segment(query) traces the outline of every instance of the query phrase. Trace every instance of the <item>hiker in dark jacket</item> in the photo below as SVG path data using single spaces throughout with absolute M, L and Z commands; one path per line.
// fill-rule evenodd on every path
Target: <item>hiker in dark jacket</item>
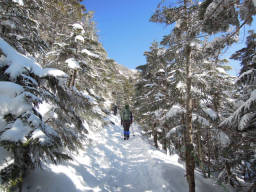
M 130 105 L 126 104 L 124 109 L 122 110 L 121 115 L 121 125 L 123 126 L 124 130 L 124 140 L 128 140 L 129 138 L 130 133 L 129 129 L 131 124 L 132 124 L 133 118 L 132 113 L 129 108 L 129 106 Z

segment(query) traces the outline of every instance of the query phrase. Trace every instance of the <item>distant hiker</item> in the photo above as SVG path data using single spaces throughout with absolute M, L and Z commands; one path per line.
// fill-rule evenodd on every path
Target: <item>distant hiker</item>
M 129 138 L 130 133 L 129 129 L 131 124 L 132 124 L 133 119 L 132 112 L 131 112 L 128 104 L 127 103 L 121 113 L 121 125 L 123 126 L 124 130 L 124 140 L 128 140 Z
M 116 104 L 114 104 L 113 107 L 113 114 L 116 115 L 117 113 L 118 108 Z

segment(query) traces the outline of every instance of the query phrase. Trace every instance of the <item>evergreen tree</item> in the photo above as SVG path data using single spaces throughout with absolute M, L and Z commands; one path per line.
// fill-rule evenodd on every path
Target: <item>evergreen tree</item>
M 186 64 L 185 70 L 186 68 L 186 102 L 185 106 L 186 110 L 186 116 L 185 120 L 186 124 L 185 135 L 185 150 L 186 168 L 186 172 L 187 180 L 189 184 L 189 192 L 195 191 L 194 168 L 195 170 L 194 155 L 194 148 L 192 142 L 192 136 L 193 132 L 192 127 L 192 104 L 191 85 L 192 81 L 191 66 L 192 66 L 191 59 L 191 54 L 192 48 L 191 44 L 196 35 L 200 32 L 195 24 L 197 19 L 196 15 L 198 6 L 188 2 L 184 0 L 183 5 L 178 7 L 170 8 L 163 6 L 161 10 L 160 7 L 151 18 L 151 21 L 158 22 L 162 22 L 167 24 L 171 24 L 177 22 L 174 32 L 171 38 L 171 40 L 175 42 L 175 39 L 178 39 L 177 44 L 179 44 L 184 56 L 184 61 Z
M 165 73 L 163 68 L 164 66 L 164 57 L 165 49 L 163 48 L 159 48 L 158 42 L 153 42 L 151 48 L 150 46 L 150 51 L 145 52 L 144 55 L 146 56 L 147 64 L 142 66 L 137 67 L 137 69 L 141 70 L 141 80 L 136 83 L 136 101 L 134 105 L 139 106 L 136 110 L 136 114 L 143 118 L 138 118 L 145 128 L 145 130 L 148 134 L 152 134 L 154 138 L 154 144 L 157 148 L 158 146 L 157 138 L 160 133 L 157 127 L 159 127 L 159 120 L 157 123 L 157 118 L 155 117 L 159 115 L 159 108 L 162 108 L 165 103 L 163 101 L 165 96 L 163 90 L 159 87 L 163 86 L 163 84 Z M 138 114 L 144 114 L 142 116 Z M 154 119 L 154 121 L 151 120 Z
M 194 94 L 194 90 L 193 84 L 198 82 L 193 82 L 194 70 L 195 66 L 200 66 L 200 56 L 206 58 L 209 53 L 218 62 L 221 51 L 226 45 L 230 45 L 237 40 L 237 33 L 242 26 L 246 24 L 250 24 L 252 20 L 252 15 L 255 14 L 255 10 L 252 5 L 252 1 L 244 1 L 239 5 L 239 9 L 235 9 L 235 5 L 233 1 L 224 1 L 214 0 L 208 1 L 208 0 L 201 3 L 190 1 L 183 1 L 183 5 L 175 7 L 168 6 L 163 3 L 158 8 L 155 13 L 151 18 L 151 21 L 169 24 L 176 23 L 172 33 L 164 38 L 163 42 L 168 45 L 175 43 L 181 48 L 185 64 L 186 94 L 186 99 L 185 106 L 186 110 L 185 150 L 187 177 L 189 185 L 190 191 L 194 191 L 194 155 L 192 141 L 193 143 L 192 137 L 196 137 L 192 133 L 193 117 L 194 116 L 192 108 L 193 103 L 197 103 L 200 107 L 200 102 L 193 102 L 193 96 L 198 94 Z M 222 31 L 226 31 L 230 28 L 230 24 L 236 26 L 236 30 L 225 34 L 221 37 L 217 38 L 212 41 L 210 46 L 206 46 L 206 50 L 203 56 L 194 53 L 196 42 L 196 38 L 204 32 L 210 34 Z M 216 109 L 218 97 L 214 96 L 214 98 L 212 105 Z M 238 15 L 241 16 L 243 23 L 239 25 Z M 199 55 L 199 58 L 195 58 Z
M 230 0 L 225 2 L 216 0 L 214 1 L 205 1 L 200 5 L 201 10 L 200 13 L 204 28 L 208 33 L 211 31 L 214 33 L 218 31 L 227 31 L 230 24 L 236 26 L 235 30 L 226 33 L 223 37 L 216 41 L 215 51 L 217 47 L 223 47 L 232 43 L 238 38 L 238 33 L 241 28 L 246 24 L 251 24 L 253 20 L 253 16 L 256 12 L 255 6 L 253 5 L 253 1 L 240 1 L 234 2 Z M 239 134 L 227 129 L 230 125 L 230 119 L 235 127 L 239 124 L 237 120 L 240 120 L 241 124 L 239 125 L 244 126 L 248 120 L 247 117 L 244 118 L 245 122 L 241 119 L 245 113 L 241 113 L 244 109 L 245 105 L 243 103 L 235 112 L 233 115 L 223 122 L 221 127 L 228 135 L 231 140 L 229 147 L 229 153 L 225 153 L 221 154 L 225 157 L 225 167 L 221 175 L 233 186 L 239 186 L 240 184 L 236 178 L 234 171 L 235 167 L 240 167 L 240 172 L 242 169 L 242 164 L 235 152 L 239 148 L 235 145 L 237 137 L 239 137 Z M 236 57 L 241 54 L 237 53 L 232 56 Z M 238 19 L 238 14 L 240 17 L 241 25 Z M 247 66 L 241 70 L 248 70 Z M 244 79 L 241 75 L 239 79 Z M 211 29 L 215 28 L 215 30 Z M 245 51 L 239 52 L 241 53 Z M 240 80 L 237 81 L 240 82 Z
M 255 34 L 251 31 L 247 38 L 246 47 L 238 51 L 231 56 L 231 58 L 242 61 L 241 62 L 242 67 L 237 82 L 238 89 L 237 90 L 236 109 L 232 115 L 222 122 L 221 126 L 229 128 L 232 132 L 232 136 L 233 146 L 228 150 L 232 151 L 232 157 L 230 157 L 230 169 L 239 168 L 238 176 L 248 181 L 252 181 L 256 174 L 254 167 L 256 162 L 255 155 L 255 142 L 253 138 L 255 135 L 255 130 L 254 126 L 255 122 L 255 67 L 256 60 L 255 43 Z M 236 142 L 239 137 L 239 143 Z
M 39 13 L 35 11 L 38 7 L 42 6 L 41 2 L 27 1 L 16 3 L 12 1 L 1 1 L 1 16 L 5 22 L 1 22 L 1 35 L 7 41 L 1 40 L 1 61 L 0 65 L 1 71 L 1 86 L 5 91 L 1 93 L 2 102 L 1 113 L 1 128 L 0 145 L 10 152 L 11 157 L 15 161 L 6 165 L 1 171 L 1 183 L 14 192 L 17 188 L 21 189 L 22 181 L 27 170 L 31 168 L 40 167 L 42 162 L 49 160 L 55 163 L 64 160 L 69 160 L 70 158 L 64 151 L 64 149 L 76 150 L 87 131 L 84 127 L 80 118 L 67 102 L 71 100 L 64 88 L 63 83 L 68 76 L 60 70 L 48 68 L 43 69 L 34 61 L 23 56 L 7 44 L 6 41 L 19 51 L 26 55 L 36 55 L 37 59 L 42 52 L 46 49 L 46 44 L 39 35 L 38 28 L 38 23 L 31 18 L 36 18 Z M 47 103 L 52 109 L 52 114 L 42 116 L 40 109 L 41 103 Z M 11 106 L 16 106 L 20 110 L 14 110 Z M 11 87 L 15 90 L 10 92 Z M 10 96 L 9 100 L 5 99 Z
M 63 146 L 63 137 L 59 134 L 60 132 L 47 124 L 40 113 L 39 108 L 41 102 L 49 100 L 56 100 L 56 98 L 49 89 L 41 86 L 46 79 L 51 77 L 57 81 L 56 77 L 59 76 L 66 77 L 65 73 L 62 72 L 55 69 L 43 69 L 32 60 L 21 55 L 2 39 L 1 40 L 0 46 L 2 60 L 0 64 L 1 74 L 1 79 L 0 83 L 1 87 L 1 123 L 0 146 L 11 152 L 11 156 L 14 161 L 1 170 L 2 183 L 6 185 L 9 190 L 14 191 L 17 187 L 21 190 L 22 181 L 27 170 L 33 168 L 41 166 L 42 161 L 50 160 L 56 163 L 62 160 L 67 160 L 71 158 L 62 151 Z M 53 72 L 56 72 L 55 76 L 52 76 Z
M 42 2 L 40 0 L 36 2 L 32 0 L 28 0 L 24 1 L 24 4 L 20 2 L 18 3 L 11 0 L 6 1 L 0 1 L 0 17 L 1 21 L 0 26 L 0 36 L 11 45 L 17 49 L 21 53 L 34 56 L 38 53 L 43 51 L 46 47 L 46 43 L 42 39 L 39 34 L 38 28 L 39 28 L 37 20 L 34 19 L 37 12 L 41 11 L 40 6 Z

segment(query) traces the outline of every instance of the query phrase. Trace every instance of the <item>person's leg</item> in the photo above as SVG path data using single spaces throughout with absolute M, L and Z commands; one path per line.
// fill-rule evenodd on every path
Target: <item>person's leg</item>
M 129 138 L 128 133 L 129 135 L 129 123 L 126 121 L 123 122 L 124 130 L 124 136 L 125 140 Z
M 128 139 L 127 138 L 127 128 L 124 124 L 124 140 Z
M 126 140 L 126 132 L 124 128 L 124 140 Z

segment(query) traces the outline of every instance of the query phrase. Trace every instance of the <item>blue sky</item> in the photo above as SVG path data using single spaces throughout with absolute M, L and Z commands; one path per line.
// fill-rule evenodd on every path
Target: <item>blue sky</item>
M 88 11 L 95 11 L 94 18 L 98 32 L 99 38 L 108 54 L 108 56 L 123 65 L 131 69 L 135 69 L 137 66 L 146 64 L 146 60 L 143 53 L 148 50 L 151 44 L 154 40 L 161 41 L 162 37 L 170 32 L 171 29 L 163 24 L 157 24 L 148 21 L 154 12 L 160 0 L 87 0 L 83 1 Z M 241 49 L 243 47 L 246 40 L 246 36 L 247 30 L 255 28 L 255 20 L 253 26 L 246 26 L 241 30 L 240 37 L 240 41 L 226 50 L 224 57 L 228 57 L 237 50 Z M 233 68 L 229 73 L 232 75 L 237 75 L 240 69 L 240 65 L 238 61 L 230 60 L 230 64 Z
M 143 55 L 144 52 L 148 50 L 151 44 L 154 40 L 160 41 L 163 35 L 168 33 L 170 29 L 164 25 L 149 22 L 150 18 L 157 6 L 160 0 L 90 0 L 83 0 L 87 10 L 95 11 L 95 19 L 99 37 L 110 58 L 127 67 L 133 69 L 137 66 L 142 65 L 146 63 L 145 57 Z

